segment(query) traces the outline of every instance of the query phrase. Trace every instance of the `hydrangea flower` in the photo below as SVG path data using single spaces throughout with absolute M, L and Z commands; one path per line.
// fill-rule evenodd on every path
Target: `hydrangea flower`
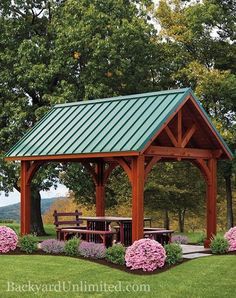
M 225 233 L 224 237 L 228 240 L 229 244 L 229 251 L 236 251 L 236 226 L 230 229 L 229 230 L 229 231 Z
M 129 266 L 131 270 L 139 269 L 143 269 L 143 271 L 152 271 L 158 268 L 160 268 L 164 266 L 166 258 L 166 253 L 164 247 L 158 242 L 154 240 L 145 238 L 147 239 L 141 239 L 134 242 L 131 246 L 127 248 L 125 257 L 126 265 L 128 268 Z
M 0 226 L 0 253 L 6 253 L 12 250 L 12 251 L 16 249 L 18 241 L 18 237 L 16 233 L 10 228 L 5 226 Z

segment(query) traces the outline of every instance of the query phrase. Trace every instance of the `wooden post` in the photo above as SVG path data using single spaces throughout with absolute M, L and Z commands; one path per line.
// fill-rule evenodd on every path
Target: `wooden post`
M 133 158 L 132 163 L 132 242 L 139 239 L 143 238 L 144 218 L 144 204 L 143 199 L 144 193 L 143 195 L 144 189 L 144 157 L 145 156 L 141 155 L 136 158 Z
M 104 175 L 104 162 L 102 161 L 98 161 L 96 171 L 97 175 L 96 190 L 96 216 L 105 216 L 105 194 Z
M 214 236 L 212 235 L 216 235 L 216 225 L 217 227 L 216 220 L 216 209 L 217 189 L 217 160 L 215 159 L 210 159 L 208 163 L 209 173 L 210 171 L 209 179 L 207 185 L 207 193 L 206 191 L 207 199 L 207 238 L 204 243 L 204 247 L 208 248 L 210 244 L 210 239 Z
M 28 178 L 28 171 L 30 167 L 30 162 L 28 161 L 21 161 L 21 235 L 25 235 L 30 233 L 30 217 L 31 219 L 30 210 L 30 182 Z

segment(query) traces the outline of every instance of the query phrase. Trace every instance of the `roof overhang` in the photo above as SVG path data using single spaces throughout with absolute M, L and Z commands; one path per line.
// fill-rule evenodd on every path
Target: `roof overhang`
M 60 161 L 67 160 L 65 161 L 71 160 L 71 161 L 75 160 L 99 158 L 118 157 L 124 157 L 137 156 L 141 154 L 138 152 L 132 151 L 128 151 L 130 152 L 116 152 L 100 153 L 78 154 L 68 155 L 70 154 L 58 155 L 36 156 L 27 156 L 5 157 L 5 160 L 10 161 L 20 160 L 37 161 Z

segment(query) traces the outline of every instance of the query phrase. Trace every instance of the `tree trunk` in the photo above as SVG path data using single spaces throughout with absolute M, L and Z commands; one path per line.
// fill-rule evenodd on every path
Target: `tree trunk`
M 185 210 L 180 210 L 178 211 L 179 227 L 179 232 L 183 233 L 184 231 L 185 214 Z
M 231 176 L 226 176 L 224 177 L 225 179 L 226 192 L 227 210 L 227 228 L 229 229 L 234 226 L 233 209 L 232 191 L 231 180 Z
M 169 225 L 170 221 L 169 218 L 168 210 L 165 210 L 164 213 L 164 228 L 168 230 L 169 230 Z
M 41 196 L 39 191 L 31 188 L 31 229 L 31 233 L 33 233 L 37 235 L 38 236 L 42 236 L 46 235 L 46 233 L 44 229 L 41 213 Z

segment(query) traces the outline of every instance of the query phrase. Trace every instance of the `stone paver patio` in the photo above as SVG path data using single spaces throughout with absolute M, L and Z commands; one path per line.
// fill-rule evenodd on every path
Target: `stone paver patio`
M 183 258 L 188 259 L 192 259 L 202 257 L 211 256 L 211 252 L 209 248 L 204 248 L 203 246 L 197 245 L 187 245 L 181 244 L 181 245 L 183 252 Z
M 181 244 L 182 250 L 183 250 L 183 254 L 186 254 L 199 252 L 203 253 L 204 252 L 208 252 L 206 253 L 210 252 L 210 249 L 208 248 L 204 248 L 204 246 L 198 245 L 189 245 Z
M 187 254 L 183 255 L 183 258 L 186 259 L 193 259 L 203 257 L 211 256 L 213 254 L 199 253 L 189 253 L 191 254 Z

